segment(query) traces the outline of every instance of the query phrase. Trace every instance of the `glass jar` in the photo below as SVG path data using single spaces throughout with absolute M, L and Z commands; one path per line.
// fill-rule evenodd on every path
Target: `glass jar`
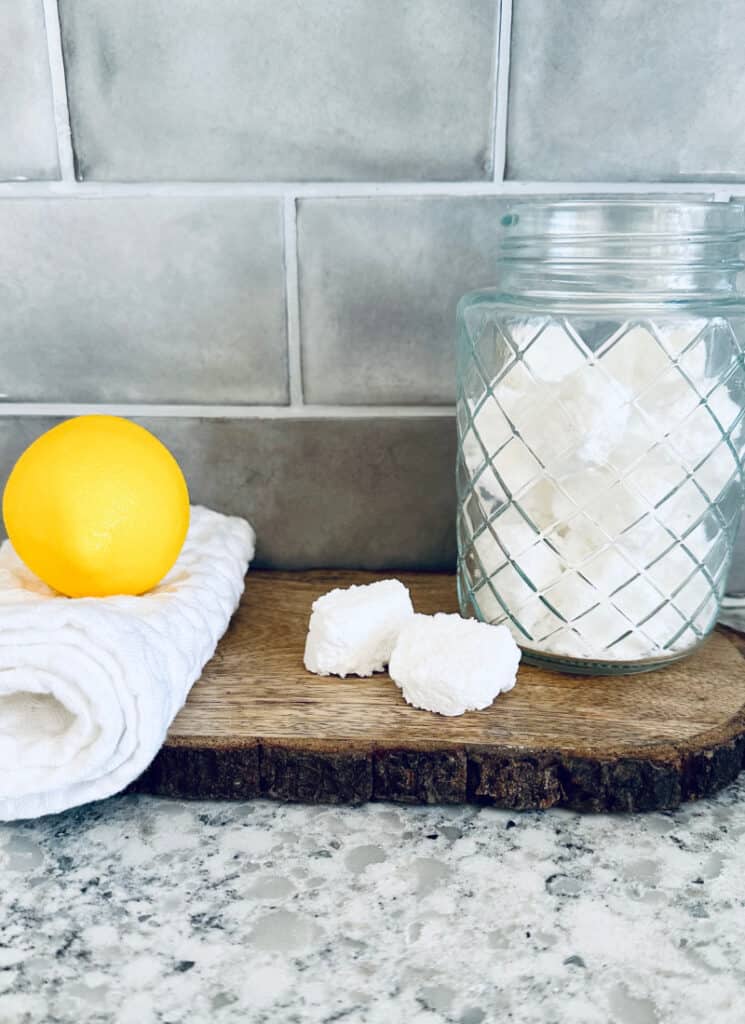
M 528 661 L 575 673 L 629 673 L 657 668 L 692 651 L 714 626 L 725 587 L 743 501 L 743 456 L 745 452 L 745 305 L 741 251 L 745 235 L 745 207 L 731 203 L 588 199 L 518 204 L 503 219 L 496 288 L 466 294 L 458 306 L 458 588 L 462 613 L 509 626 Z

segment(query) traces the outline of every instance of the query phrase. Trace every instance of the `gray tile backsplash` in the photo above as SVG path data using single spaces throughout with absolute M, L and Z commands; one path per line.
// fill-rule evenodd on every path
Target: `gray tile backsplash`
M 311 402 L 364 404 L 445 403 L 455 400 L 455 305 L 464 291 L 493 282 L 497 222 L 506 202 L 492 197 L 395 197 L 391 198 L 306 200 L 299 204 L 298 237 L 303 375 L 306 399 Z
M 740 0 L 703 3 L 698 0 L 611 0 L 571 0 L 570 4 L 549 0 L 513 0 L 507 177 L 531 180 L 606 181 L 745 180 L 745 77 L 742 72 L 745 41 L 745 9 Z
M 730 592 L 740 594 L 745 596 L 745 519 L 743 519 L 737 541 L 735 546 L 735 550 L 732 569 L 730 573 L 728 588 Z
M 281 566 L 442 567 L 454 563 L 454 420 L 431 407 L 452 404 L 455 393 L 455 305 L 462 292 L 493 283 L 498 221 L 506 206 L 540 192 L 608 191 L 724 197 L 745 186 L 745 7 L 737 0 L 607 0 L 511 0 L 511 18 L 497 0 L 126 0 L 5 0 L 0 9 L 0 471 L 43 426 L 42 412 L 118 405 L 133 417 L 159 413 L 148 421 L 183 461 L 195 499 L 252 518 L 259 533 L 259 564 Z M 745 531 L 742 527 L 729 587 L 745 593 Z
M 57 141 L 42 0 L 24 0 L 20 2 L 4 1 L 0 6 L 0 58 L 2 69 L 0 76 L 0 180 L 27 179 L 53 179 L 59 176 Z
M 59 0 L 73 130 L 80 176 L 96 180 L 201 179 L 285 180 L 470 179 L 490 176 L 497 16 L 496 0 L 308 0 L 302 3 L 272 3 L 261 0 L 186 0 L 176 5 L 165 0 L 129 0 L 121 4 L 103 0 Z
M 17 401 L 279 403 L 287 401 L 287 368 L 281 210 L 276 200 L 159 197 L 143 199 L 24 199 L 0 201 L 0 326 L 3 398 Z
M 357 567 L 373 569 L 453 568 L 455 563 L 454 506 L 455 419 L 451 416 L 413 419 L 242 419 L 238 420 L 159 418 L 139 420 L 171 449 L 184 469 L 192 500 L 225 512 L 247 516 L 257 530 L 256 567 Z M 56 421 L 34 417 L 0 418 L 0 488 L 21 450 Z

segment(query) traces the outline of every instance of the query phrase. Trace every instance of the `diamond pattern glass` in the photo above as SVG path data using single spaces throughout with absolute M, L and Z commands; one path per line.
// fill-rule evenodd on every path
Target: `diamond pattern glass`
M 726 318 L 695 315 L 623 318 L 539 314 L 522 315 L 492 302 L 473 335 L 461 326 L 458 416 L 460 444 L 459 495 L 459 589 L 463 610 L 491 622 L 505 622 L 527 653 L 537 659 L 580 666 L 588 661 L 609 671 L 632 671 L 676 658 L 700 641 L 715 624 L 743 495 L 742 465 L 745 430 L 740 429 L 745 383 L 742 324 L 735 331 Z

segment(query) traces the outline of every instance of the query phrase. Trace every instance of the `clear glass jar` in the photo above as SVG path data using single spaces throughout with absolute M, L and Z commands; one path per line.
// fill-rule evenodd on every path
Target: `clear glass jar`
M 713 628 L 725 586 L 742 505 L 745 444 L 745 305 L 741 251 L 745 237 L 745 206 L 723 203 L 589 199 L 516 205 L 504 218 L 496 288 L 467 294 L 458 306 L 458 587 L 462 613 L 508 625 L 529 661 L 576 673 L 629 673 L 657 668 L 692 651 Z

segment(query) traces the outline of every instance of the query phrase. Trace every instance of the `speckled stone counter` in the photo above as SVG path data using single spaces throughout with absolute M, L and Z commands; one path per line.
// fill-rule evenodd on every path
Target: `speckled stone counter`
M 716 798 L 672 813 L 630 817 L 585 816 L 564 812 L 519 814 L 469 807 L 409 807 L 375 804 L 356 809 L 253 803 L 183 803 L 131 795 L 37 822 L 0 826 L 0 1021 L 4 1024 L 118 1022 L 122 1024 L 180 1024 L 184 1022 L 354 1022 L 422 1024 L 518 1021 L 522 1024 L 645 1024 L 697 1022 L 742 1024 L 745 993 L 745 778 Z

